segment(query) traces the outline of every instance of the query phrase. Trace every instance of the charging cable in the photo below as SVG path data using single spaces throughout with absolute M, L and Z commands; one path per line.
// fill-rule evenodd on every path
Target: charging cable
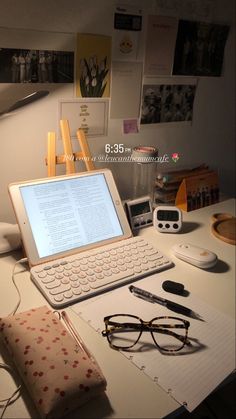
M 17 261 L 16 261 L 13 267 L 12 274 L 12 281 L 15 288 L 17 292 L 18 298 L 18 299 L 17 303 L 15 307 L 9 315 L 9 316 L 14 315 L 17 311 L 20 305 L 21 301 L 21 296 L 20 291 L 16 283 L 15 278 L 15 271 L 16 267 L 18 264 L 27 262 L 28 258 L 23 258 Z M 6 410 L 8 406 L 16 401 L 20 394 L 21 385 L 19 384 L 16 389 L 12 394 L 10 397 L 4 399 L 0 399 L 1 406 L 3 409 L 1 413 L 0 419 L 2 419 Z M 10 375 L 14 376 L 14 369 L 10 366 L 8 364 L 2 363 L 0 361 L 0 368 L 5 369 Z M 3 403 L 5 404 L 2 406 L 2 402 Z
M 2 419 L 6 410 L 8 406 L 16 401 L 20 395 L 21 385 L 22 384 L 18 384 L 18 385 L 15 391 L 14 391 L 10 397 L 2 399 L 0 399 L 1 407 L 3 407 L 3 409 L 1 413 L 0 419 Z M 6 364 L 2 363 L 0 363 L 0 368 L 5 369 L 10 375 L 14 376 L 14 372 L 13 368 Z M 6 403 L 3 406 L 2 405 L 2 403 Z
M 21 301 L 21 296 L 20 291 L 15 281 L 15 271 L 17 264 L 24 263 L 28 261 L 28 259 L 27 258 L 23 258 L 15 262 L 12 273 L 12 281 L 17 292 L 18 296 L 18 300 L 16 305 L 12 312 L 8 315 L 14 315 L 18 309 L 20 305 Z

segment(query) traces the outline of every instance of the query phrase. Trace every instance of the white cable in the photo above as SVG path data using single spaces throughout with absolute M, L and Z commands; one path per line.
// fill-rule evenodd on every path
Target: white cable
M 18 300 L 16 305 L 12 312 L 8 315 L 14 315 L 16 312 L 21 302 L 21 296 L 20 291 L 15 281 L 15 269 L 17 264 L 26 262 L 29 259 L 25 258 L 19 259 L 21 260 L 16 261 L 13 267 L 12 276 L 12 281 L 16 289 L 18 296 Z
M 0 403 L 5 403 L 5 404 L 1 413 L 0 419 L 2 419 L 5 412 L 8 406 L 16 401 L 20 394 L 21 385 L 19 384 L 17 388 L 12 394 L 10 397 L 4 399 L 0 399 Z M 2 363 L 0 363 L 0 368 L 2 368 L 6 370 L 12 375 L 14 375 L 14 371 L 9 365 Z M 1 405 L 0 407 L 2 407 Z
M 5 403 L 3 407 L 3 409 L 1 413 L 0 419 L 2 419 L 5 412 L 8 406 L 16 401 L 20 394 L 21 385 L 18 385 L 17 389 L 14 391 L 10 397 L 4 399 L 0 399 L 0 403 Z M 21 302 L 21 296 L 20 291 L 15 281 L 14 274 L 15 276 L 15 269 L 17 264 L 26 262 L 29 259 L 25 258 L 23 258 L 17 261 L 16 261 L 13 267 L 12 276 L 12 281 L 16 289 L 18 296 L 18 300 L 16 305 L 12 312 L 8 315 L 14 315 L 16 312 Z M 14 370 L 8 365 L 0 362 L 0 368 L 2 368 L 6 370 L 12 375 L 14 375 Z

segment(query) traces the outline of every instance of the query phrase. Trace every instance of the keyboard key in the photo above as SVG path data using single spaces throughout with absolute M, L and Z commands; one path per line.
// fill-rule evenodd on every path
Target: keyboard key
M 85 285 L 89 283 L 88 282 L 87 279 L 80 279 L 79 282 L 81 285 Z
M 117 263 L 115 262 L 110 262 L 109 265 L 112 269 L 113 268 L 117 267 Z
M 64 269 L 67 270 L 71 270 L 72 266 L 72 265 L 68 263 L 68 264 L 64 266 Z
M 96 267 L 96 263 L 94 261 L 93 263 L 89 263 L 88 266 L 90 269 L 94 269 Z
M 94 275 L 94 271 L 92 269 L 88 269 L 86 273 L 86 275 L 90 276 Z
M 73 281 L 71 282 L 76 281 L 77 281 L 79 277 L 77 276 L 79 275 L 72 274 L 70 277 L 70 281 Z
M 75 283 L 74 281 L 71 285 L 71 288 L 76 288 L 80 287 L 80 283 L 76 281 Z
M 88 263 L 88 262 L 87 258 L 82 258 L 80 261 L 80 266 L 87 265 Z
M 119 270 L 122 271 L 126 271 L 127 270 L 127 266 L 125 264 L 121 266 L 119 266 Z
M 47 272 L 43 271 L 39 273 L 38 274 L 39 279 L 40 278 L 44 278 L 47 277 Z
M 47 271 L 48 275 L 53 276 L 55 275 L 56 271 L 53 267 L 52 269 L 51 269 Z
M 52 282 L 46 285 L 46 288 L 49 289 L 58 288 L 60 285 L 60 281 L 59 281 L 56 280 Z
M 70 282 L 71 281 L 67 278 L 63 278 L 62 280 L 61 278 L 61 283 L 64 284 L 69 284 Z
M 56 279 L 60 280 L 64 278 L 63 274 L 61 274 L 57 273 L 55 276 Z M 53 281 L 53 278 L 52 279 Z
M 97 279 L 95 275 L 93 276 L 88 277 L 88 281 L 91 282 L 95 282 Z
M 100 267 L 97 267 L 93 270 L 97 273 L 100 273 L 104 270 Z
M 75 296 L 81 295 L 82 294 L 82 290 L 79 288 L 73 288 L 72 291 Z
M 76 268 L 80 266 L 80 262 L 77 260 L 76 260 L 72 262 L 72 266 Z
M 64 277 L 68 277 L 72 275 L 72 271 L 67 271 L 63 272 Z
M 103 266 L 103 261 L 101 260 L 96 260 L 96 266 Z
M 49 276 L 50 277 L 47 277 L 43 279 L 42 278 L 42 283 L 47 284 L 51 282 L 54 282 L 54 278 Z
M 54 301 L 57 302 L 62 302 L 64 300 L 64 296 L 62 295 L 58 295 L 54 297 Z
M 140 260 L 137 260 L 133 261 L 134 266 L 141 266 L 141 264 Z
M 113 248 L 110 252 L 111 255 L 116 255 L 117 253 L 118 252 L 114 249 Z
M 99 280 L 104 278 L 104 275 L 101 273 L 96 273 L 95 275 L 98 280 L 99 278 Z
M 72 291 L 70 291 L 72 290 L 68 291 L 63 294 L 66 299 L 70 299 L 73 295 Z
M 145 247 L 145 242 L 143 240 L 139 242 L 137 244 L 138 247 Z
M 90 286 L 88 285 L 84 285 L 80 288 L 83 289 L 81 290 L 87 293 L 89 290 L 90 292 Z
M 107 270 L 105 271 L 104 272 L 104 276 L 108 277 L 112 275 L 112 274 L 111 270 Z
M 55 295 L 61 294 L 69 290 L 70 290 L 70 286 L 69 284 L 67 285 L 63 285 L 65 284 L 61 285 L 60 287 L 50 290 L 50 292 L 49 293 L 54 296 Z

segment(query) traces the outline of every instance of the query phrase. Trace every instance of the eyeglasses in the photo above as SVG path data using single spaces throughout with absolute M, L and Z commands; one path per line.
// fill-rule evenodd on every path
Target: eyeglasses
M 126 350 L 133 348 L 140 339 L 141 336 L 144 331 L 149 331 L 155 344 L 161 351 L 170 352 L 176 352 L 182 349 L 186 345 L 192 345 L 188 339 L 188 329 L 190 325 L 189 321 L 175 317 L 170 317 L 166 316 L 153 318 L 151 321 L 145 321 L 134 315 L 124 314 L 115 314 L 104 318 L 105 326 L 105 330 L 101 332 L 103 336 L 106 336 L 111 347 L 115 349 Z

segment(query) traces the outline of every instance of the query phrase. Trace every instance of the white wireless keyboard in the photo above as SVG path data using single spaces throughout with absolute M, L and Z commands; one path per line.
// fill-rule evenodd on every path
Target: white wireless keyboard
M 149 243 L 143 239 L 138 237 L 132 237 L 132 238 L 113 244 L 86 251 L 48 263 L 42 264 L 31 268 L 31 278 L 46 298 L 52 307 L 59 308 L 73 304 L 79 301 L 132 281 L 147 275 L 172 267 L 173 263 L 158 250 Z

